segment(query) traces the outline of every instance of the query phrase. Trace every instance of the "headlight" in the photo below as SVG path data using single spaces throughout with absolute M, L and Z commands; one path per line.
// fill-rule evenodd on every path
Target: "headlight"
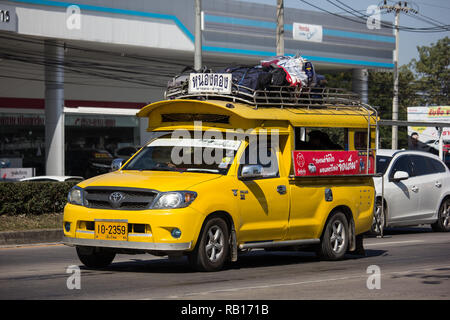
M 83 191 L 82 189 L 78 187 L 74 187 L 69 191 L 68 198 L 68 202 L 72 204 L 79 205 L 83 205 Z
M 186 207 L 193 202 L 197 195 L 195 192 L 185 191 L 178 191 L 176 192 L 167 192 L 163 193 L 158 197 L 154 206 L 152 207 L 155 209 L 159 209 L 180 208 Z

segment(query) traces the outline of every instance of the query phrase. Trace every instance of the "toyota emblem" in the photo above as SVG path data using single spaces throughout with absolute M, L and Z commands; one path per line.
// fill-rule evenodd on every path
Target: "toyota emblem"
M 124 195 L 120 192 L 114 192 L 110 194 L 109 199 L 112 203 L 116 203 L 116 204 L 122 201 L 124 197 Z

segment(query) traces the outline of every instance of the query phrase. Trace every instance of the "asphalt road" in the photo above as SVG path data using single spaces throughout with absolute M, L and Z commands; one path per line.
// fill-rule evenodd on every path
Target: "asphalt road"
M 89 270 L 81 266 L 73 248 L 58 244 L 48 244 L 17 247 L 0 247 L 0 299 L 186 299 L 190 300 L 225 299 L 259 299 L 429 299 L 450 299 L 450 233 L 433 233 L 429 228 L 411 228 L 387 231 L 387 238 L 365 238 L 366 257 L 348 255 L 346 260 L 334 262 L 320 261 L 310 252 L 275 252 L 255 251 L 242 255 L 238 261 L 223 271 L 212 273 L 192 272 L 185 258 L 175 260 L 147 255 L 118 255 L 110 267 L 103 270 Z M 80 289 L 68 289 L 67 282 L 72 273 L 65 273 L 70 265 L 80 266 Z M 379 268 L 380 278 L 375 275 L 368 267 L 374 265 Z M 368 289 L 368 284 L 374 286 L 379 288 Z

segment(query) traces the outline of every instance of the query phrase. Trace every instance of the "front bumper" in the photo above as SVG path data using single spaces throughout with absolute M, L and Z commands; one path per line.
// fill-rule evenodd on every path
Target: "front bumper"
M 63 240 L 63 244 L 71 246 L 88 246 L 103 247 L 123 249 L 149 250 L 156 251 L 181 251 L 190 250 L 193 242 L 179 243 L 152 243 L 146 242 L 126 241 L 104 240 L 88 239 L 68 237 L 64 236 Z
M 64 218 L 63 227 L 66 223 L 70 223 L 70 231 L 64 230 L 64 234 L 63 243 L 71 246 L 88 246 L 155 251 L 191 251 L 194 247 L 198 237 L 204 219 L 204 215 L 191 207 L 169 210 L 138 210 L 134 211 L 120 210 L 93 209 L 75 205 L 67 204 L 64 210 Z M 128 222 L 128 233 L 127 240 L 110 240 L 96 239 L 94 225 L 96 221 L 105 221 Z M 173 228 L 181 229 L 182 233 L 179 238 L 174 238 L 171 234 Z

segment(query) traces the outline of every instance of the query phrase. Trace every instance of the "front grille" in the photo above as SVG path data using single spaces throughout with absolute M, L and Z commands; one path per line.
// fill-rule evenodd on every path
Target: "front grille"
M 86 187 L 85 192 L 86 205 L 88 208 L 103 209 L 126 210 L 144 210 L 149 208 L 158 193 L 157 191 L 149 189 L 128 188 L 118 187 Z

